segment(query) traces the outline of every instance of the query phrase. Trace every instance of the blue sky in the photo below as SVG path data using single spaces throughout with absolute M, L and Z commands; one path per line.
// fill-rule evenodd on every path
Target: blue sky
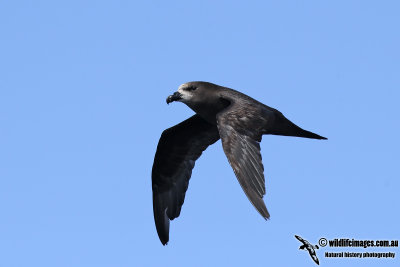
M 306 252 L 297 250 L 300 244 L 294 237 L 295 233 L 315 244 L 319 238 L 400 239 L 398 207 L 399 182 L 399 105 L 400 66 L 399 1 L 200 1 L 12 1 L 2 1 L 0 9 L 0 266 L 97 266 L 315 266 Z M 181 84 L 193 80 L 204 80 L 237 89 L 282 112 L 297 125 L 330 138 L 326 141 L 264 135 L 261 145 L 266 178 L 266 195 L 264 199 L 271 214 L 271 220 L 265 222 L 252 206 L 241 189 L 218 142 L 207 150 L 196 164 L 180 217 L 172 222 L 170 243 L 165 248 L 159 242 L 153 221 L 150 177 L 154 154 L 161 132 L 192 115 L 192 111 L 181 103 L 166 105 L 165 98 Z M 394 259 L 327 259 L 323 252 L 339 250 L 326 247 L 317 251 L 322 266 L 377 266 L 399 266 L 400 249 L 343 249 L 338 251 L 390 251 L 398 253 Z

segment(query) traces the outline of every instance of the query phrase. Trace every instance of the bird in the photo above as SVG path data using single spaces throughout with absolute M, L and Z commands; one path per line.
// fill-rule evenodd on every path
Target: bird
M 265 193 L 265 186 L 264 169 L 260 149 L 260 143 L 263 135 L 295 136 L 316 139 L 327 139 L 327 138 L 301 128 L 290 121 L 279 111 L 263 104 L 252 98 L 238 91 L 208 82 L 195 81 L 181 84 L 177 91 L 167 97 L 167 104 L 174 102 L 182 102 L 192 109 L 196 114 L 176 125 L 163 131 L 158 143 L 152 168 L 152 188 L 153 210 L 156 229 L 160 240 L 163 245 L 168 244 L 170 221 L 177 218 L 180 214 L 191 175 L 196 161 L 207 147 L 221 139 L 223 150 L 243 190 L 252 204 L 265 220 L 269 219 L 270 215 L 263 200 Z
M 317 256 L 316 255 L 315 249 L 319 249 L 318 245 L 312 246 L 314 245 L 310 244 L 307 240 L 305 240 L 296 234 L 295 236 L 299 241 L 303 243 L 304 244 L 300 246 L 299 249 L 303 250 L 307 250 L 309 253 L 311 257 L 318 266 L 319 264 L 319 260 Z

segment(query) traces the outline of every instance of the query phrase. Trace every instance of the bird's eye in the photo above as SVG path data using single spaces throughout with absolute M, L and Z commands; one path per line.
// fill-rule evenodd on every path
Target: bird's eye
M 196 87 L 194 86 L 188 86 L 190 87 L 186 87 L 185 90 L 188 91 L 192 91 L 196 90 Z

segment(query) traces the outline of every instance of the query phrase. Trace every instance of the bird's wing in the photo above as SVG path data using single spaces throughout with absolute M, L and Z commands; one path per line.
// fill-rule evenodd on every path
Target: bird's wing
M 221 139 L 223 148 L 226 155 L 242 188 L 251 202 L 260 214 L 266 219 L 270 217 L 269 213 L 262 198 L 265 194 L 265 181 L 263 171 L 264 171 L 260 149 L 260 144 L 262 133 L 262 125 L 259 120 L 263 118 L 254 117 L 253 107 L 249 106 L 245 107 L 239 105 L 232 101 L 230 106 L 217 114 L 217 124 Z
M 157 147 L 152 170 L 153 209 L 158 236 L 164 245 L 169 241 L 169 221 L 179 216 L 193 168 L 196 161 L 207 147 L 216 142 L 219 138 L 219 134 L 216 126 L 209 123 L 197 115 L 195 115 L 190 118 L 170 128 L 165 130 L 162 134 Z
M 313 248 L 313 245 L 306 240 L 305 239 L 303 243 L 308 247 Z
M 313 247 L 308 241 L 304 239 L 299 236 L 295 235 L 295 237 L 305 245 L 308 247 L 314 248 Z
M 299 236 L 297 235 L 295 235 L 296 239 L 297 239 L 304 244 L 305 240 Z
M 315 250 L 309 250 L 309 253 L 312 258 L 317 265 L 319 265 L 319 260 L 317 256 L 316 255 Z

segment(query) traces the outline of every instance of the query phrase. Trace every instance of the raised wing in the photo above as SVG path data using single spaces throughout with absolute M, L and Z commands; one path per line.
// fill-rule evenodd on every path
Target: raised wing
M 305 244 L 305 240 L 299 236 L 297 235 L 295 235 L 296 239 L 297 239 L 304 244 Z
M 232 102 L 230 106 L 217 114 L 217 124 L 221 139 L 223 148 L 229 162 L 232 167 L 237 178 L 241 186 L 248 198 L 260 214 L 266 219 L 270 217 L 269 213 L 262 198 L 265 194 L 265 181 L 263 171 L 264 171 L 260 149 L 260 144 L 262 133 L 262 127 L 265 123 L 262 117 L 253 116 L 256 112 L 252 106 L 246 106 L 246 110 L 237 104 Z
M 163 132 L 159 141 L 153 164 L 152 173 L 153 207 L 154 217 L 158 235 L 163 245 L 167 243 L 169 239 L 169 221 L 179 216 L 193 168 L 196 161 L 207 147 L 215 142 L 219 139 L 219 135 L 217 127 L 207 122 L 196 114 L 190 118 L 168 129 Z
M 306 248 L 309 249 L 309 248 L 313 249 L 313 245 L 306 240 L 302 238 L 299 236 L 295 235 L 295 237 L 305 245 L 306 245 Z

